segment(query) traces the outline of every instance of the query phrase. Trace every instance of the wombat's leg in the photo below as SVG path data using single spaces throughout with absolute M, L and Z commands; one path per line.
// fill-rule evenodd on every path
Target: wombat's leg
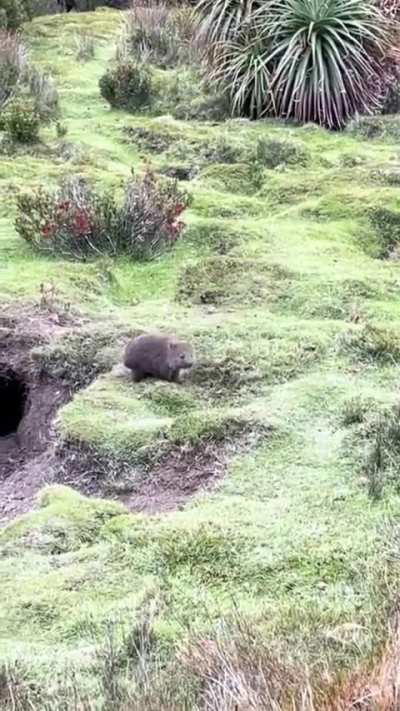
M 157 377 L 162 380 L 169 381 L 173 380 L 172 379 L 172 373 L 173 371 L 169 367 L 165 365 L 166 366 L 161 367 Z
M 132 370 L 132 378 L 134 382 L 140 382 L 144 377 L 144 373 L 141 371 L 137 369 L 133 369 L 135 370 Z
M 171 382 L 181 383 L 180 372 L 179 368 L 175 370 L 171 371 Z

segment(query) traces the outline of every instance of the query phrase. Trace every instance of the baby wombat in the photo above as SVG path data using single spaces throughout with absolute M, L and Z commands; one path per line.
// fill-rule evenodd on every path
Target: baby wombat
M 192 348 L 188 343 L 180 341 L 170 336 L 143 334 L 130 341 L 125 349 L 124 365 L 132 371 L 133 378 L 137 382 L 148 376 L 153 376 L 165 380 L 179 382 L 180 369 L 190 369 L 194 362 L 194 356 Z

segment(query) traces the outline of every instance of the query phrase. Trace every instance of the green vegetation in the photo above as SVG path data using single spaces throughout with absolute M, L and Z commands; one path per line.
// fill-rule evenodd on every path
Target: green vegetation
M 0 702 L 7 711 L 142 710 L 251 708 L 299 708 L 312 686 L 316 709 L 327 709 L 326 669 L 332 680 L 372 663 L 386 642 L 389 616 L 399 583 L 399 438 L 396 396 L 399 357 L 398 185 L 384 177 L 396 174 L 400 123 L 397 116 L 362 119 L 343 132 L 270 120 L 195 121 L 109 109 L 97 87 L 113 59 L 121 21 L 118 12 L 103 10 L 35 19 L 23 32 L 34 63 L 57 78 L 61 127 L 42 123 L 39 143 L 10 145 L 2 126 L 0 140 L 0 300 L 16 319 L 43 323 L 51 334 L 32 329 L 30 363 L 45 381 L 72 388 L 71 399 L 58 411 L 55 423 L 56 484 L 40 492 L 37 509 L 10 522 L 0 533 L 1 623 L 0 648 Z M 141 180 L 150 167 L 155 179 L 169 169 L 190 168 L 176 190 L 188 188 L 192 198 L 185 212 L 186 225 L 173 247 L 150 261 L 137 261 L 125 253 L 81 262 L 37 249 L 14 229 L 19 192 L 36 195 L 40 186 L 53 195 L 64 178 L 79 174 L 98 195 L 111 194 L 120 201 L 126 181 Z M 182 384 L 147 381 L 137 384 L 115 370 L 128 337 L 153 327 L 173 332 L 193 343 L 199 363 Z M 76 60 L 76 33 L 90 33 L 97 51 L 84 65 Z M 42 300 L 42 283 L 54 285 L 57 302 Z M 156 493 L 163 485 L 165 497 L 161 505 Z M 98 491 L 114 500 L 90 496 Z M 213 486 L 202 488 L 209 473 Z
M 151 70 L 146 65 L 127 61 L 109 69 L 105 75 L 101 78 L 99 84 L 101 93 L 104 99 L 109 102 L 112 107 L 128 109 L 133 112 L 148 108 L 153 100 L 154 89 Z
M 17 30 L 31 15 L 31 3 L 27 0 L 1 0 L 0 5 L 0 30 Z
M 34 143 L 38 141 L 39 136 L 40 118 L 31 103 L 12 102 L 8 106 L 2 117 L 4 127 L 13 141 L 24 143 Z

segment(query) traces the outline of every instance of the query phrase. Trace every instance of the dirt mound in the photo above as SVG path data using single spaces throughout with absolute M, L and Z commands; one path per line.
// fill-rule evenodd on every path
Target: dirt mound
M 130 462 L 101 455 L 96 451 L 85 446 L 63 445 L 57 453 L 60 462 L 54 482 L 73 487 L 84 495 L 113 498 L 121 502 L 131 511 L 153 514 L 182 508 L 187 501 L 201 492 L 214 488 L 224 477 L 230 462 L 235 455 L 254 448 L 259 442 L 272 435 L 273 427 L 266 425 L 247 427 L 243 425 L 242 432 L 216 440 L 205 439 L 200 441 L 195 445 L 174 446 L 158 458 L 143 465 L 133 466 Z
M 68 399 L 70 393 L 67 385 L 43 380 L 33 364 L 30 355 L 33 347 L 46 342 L 57 335 L 64 329 L 52 316 L 22 308 L 17 317 L 7 310 L 0 318 L 0 398 L 2 406 L 0 413 L 0 521 L 8 519 L 29 509 L 37 490 L 46 483 L 48 470 L 44 463 L 43 457 L 47 457 L 53 439 L 52 422 L 59 406 Z
M 215 444 L 205 444 L 189 449 L 177 448 L 163 457 L 149 470 L 132 468 L 128 466 L 115 466 L 116 476 L 113 476 L 113 464 L 100 458 L 93 452 L 82 452 L 78 458 L 75 453 L 64 452 L 63 463 L 57 474 L 57 482 L 76 488 L 83 494 L 91 496 L 111 497 L 120 501 L 131 511 L 146 512 L 151 514 L 179 509 L 187 500 L 200 491 L 212 488 L 225 474 L 227 463 L 227 452 L 223 446 Z M 110 475 L 105 479 L 104 473 L 107 469 Z

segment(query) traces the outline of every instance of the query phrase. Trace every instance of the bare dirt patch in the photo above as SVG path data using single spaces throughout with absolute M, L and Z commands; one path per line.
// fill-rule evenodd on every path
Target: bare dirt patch
M 192 497 L 199 492 L 212 489 L 223 477 L 227 469 L 228 453 L 223 445 L 210 443 L 187 449 L 176 448 L 160 459 L 154 466 L 147 469 L 130 468 L 127 464 L 116 465 L 98 457 L 93 453 L 82 452 L 80 456 L 70 453 L 65 456 L 62 470 L 58 470 L 57 482 L 76 488 L 85 495 L 109 497 L 119 500 L 131 511 L 144 512 L 151 514 L 179 509 Z
M 48 470 L 45 462 L 54 439 L 52 424 L 56 412 L 60 405 L 68 399 L 70 392 L 67 383 L 51 382 L 42 378 L 32 362 L 30 355 L 33 346 L 47 342 L 61 333 L 64 327 L 49 314 L 44 314 L 38 310 L 22 307 L 16 316 L 11 310 L 5 309 L 0 319 L 0 396 L 2 400 L 2 409 L 0 415 L 0 522 L 5 521 L 29 509 L 36 493 L 46 481 Z
M 63 464 L 57 469 L 57 482 L 77 489 L 85 495 L 112 498 L 121 502 L 131 511 L 153 514 L 181 509 L 191 499 L 202 492 L 209 491 L 217 487 L 226 474 L 229 465 L 235 455 L 247 451 L 257 445 L 260 440 L 270 436 L 272 432 L 272 427 L 264 426 L 257 429 L 246 429 L 245 425 L 242 432 L 226 439 L 215 441 L 201 441 L 193 446 L 175 446 L 152 463 L 142 467 L 132 466 L 127 462 L 114 460 L 98 455 L 95 451 L 75 446 L 64 446 L 59 454 Z

